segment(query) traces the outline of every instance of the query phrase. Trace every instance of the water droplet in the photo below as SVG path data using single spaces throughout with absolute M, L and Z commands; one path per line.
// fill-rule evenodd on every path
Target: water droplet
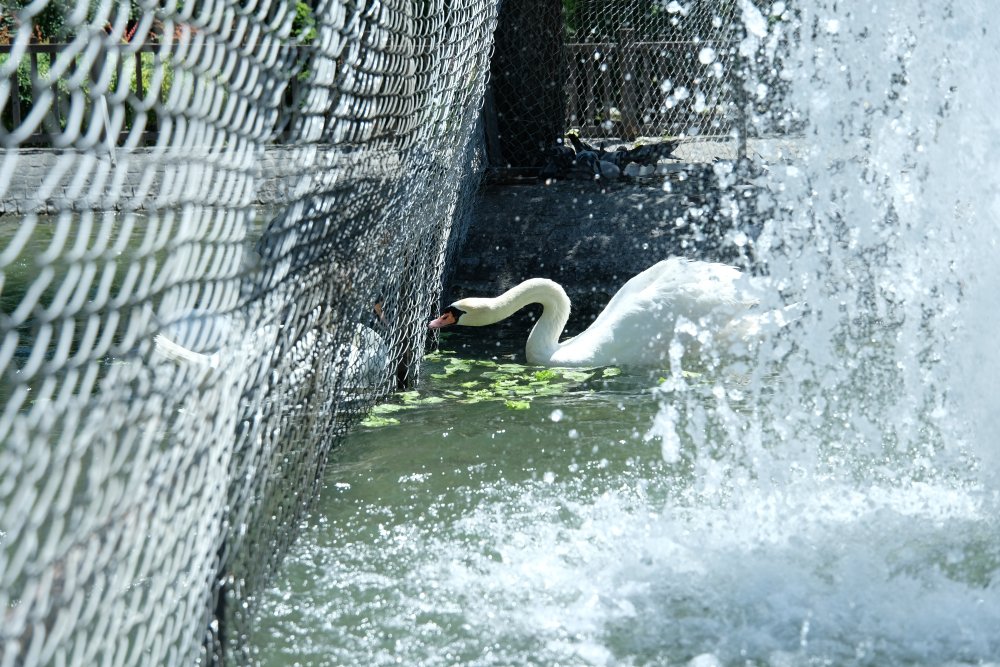
M 669 13 L 675 14 L 679 13 L 683 16 L 687 16 L 689 9 L 675 0 L 668 3 L 666 8 Z

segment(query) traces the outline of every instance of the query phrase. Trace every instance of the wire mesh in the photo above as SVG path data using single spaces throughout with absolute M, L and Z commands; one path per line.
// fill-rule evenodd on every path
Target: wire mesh
M 551 143 L 571 128 L 585 136 L 726 134 L 740 108 L 738 13 L 751 0 L 502 1 L 478 0 L 6 0 L 0 7 L 0 459 L 0 666 L 63 664 L 167 665 L 251 660 L 240 642 L 253 618 L 253 598 L 293 538 L 332 445 L 375 401 L 416 378 L 429 313 L 439 293 L 447 256 L 459 246 L 463 216 L 483 165 L 475 137 L 479 105 L 487 98 L 486 141 L 515 166 L 539 167 Z
M 641 136 L 691 136 L 728 134 L 739 114 L 738 45 L 744 31 L 736 3 L 729 0 L 691 0 L 669 3 L 658 0 L 633 0 L 621 3 L 577 0 L 567 8 L 567 125 L 585 136 L 609 136 L 631 140 Z
M 503 0 L 500 9 L 486 110 L 490 165 L 502 175 L 534 175 L 551 161 L 553 147 L 563 142 L 568 132 L 587 139 L 631 145 L 653 141 L 735 136 L 746 140 L 749 97 L 745 82 L 758 48 L 747 43 L 745 13 L 770 17 L 771 9 L 759 10 L 753 0 L 608 0 Z
M 472 138 L 486 78 L 495 15 L 492 3 L 471 0 L 166 2 L 9 0 L 0 21 L 0 199 L 18 201 L 0 224 L 0 665 L 96 664 L 159 665 L 249 661 L 239 641 L 252 619 L 253 597 L 291 539 L 333 443 L 377 398 L 414 379 L 430 312 L 439 291 L 450 229 L 460 218 L 479 167 Z M 262 211 L 254 206 L 268 177 L 280 179 L 284 206 Z

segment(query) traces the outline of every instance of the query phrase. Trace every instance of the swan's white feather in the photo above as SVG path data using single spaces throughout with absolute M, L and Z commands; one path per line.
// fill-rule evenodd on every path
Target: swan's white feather
M 615 295 L 589 328 L 577 336 L 562 343 L 552 358 L 553 364 L 593 365 L 616 364 L 650 366 L 663 364 L 669 359 L 669 344 L 679 335 L 688 348 L 692 346 L 699 333 L 720 331 L 734 320 L 746 315 L 749 308 L 759 302 L 758 295 L 739 270 L 726 265 L 673 258 L 658 263 L 629 280 Z
M 789 319 L 774 313 L 755 313 L 750 310 L 760 302 L 761 288 L 736 268 L 720 264 L 672 258 L 660 262 L 629 280 L 613 297 L 587 330 L 561 343 L 557 341 L 568 319 L 570 303 L 562 288 L 554 282 L 543 279 L 530 279 L 494 299 L 463 299 L 452 305 L 463 312 L 458 324 L 479 326 L 502 320 L 529 303 L 543 303 L 543 313 L 528 338 L 525 355 L 530 363 L 552 366 L 600 366 L 604 365 L 669 366 L 672 345 L 680 344 L 686 352 L 696 351 L 709 341 L 727 345 L 762 333 L 765 327 Z

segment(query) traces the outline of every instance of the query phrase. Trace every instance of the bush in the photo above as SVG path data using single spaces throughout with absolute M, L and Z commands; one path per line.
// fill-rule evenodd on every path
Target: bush
M 49 111 L 45 124 L 40 130 L 44 132 L 58 132 L 65 129 L 67 112 L 65 105 L 69 95 L 69 87 L 65 79 L 48 82 L 52 55 L 40 52 L 37 56 L 37 67 L 39 82 L 52 86 L 56 101 L 54 109 Z M 25 56 L 20 62 L 16 71 L 17 85 L 16 95 L 22 121 L 31 112 L 33 105 L 33 88 L 31 77 L 30 56 Z M 141 69 L 137 72 L 134 65 L 123 68 L 129 90 L 137 91 L 137 79 L 141 78 L 143 89 L 147 96 L 151 85 L 156 62 L 153 52 L 141 52 Z M 161 101 L 167 99 L 173 79 L 173 67 L 168 60 L 159 65 L 163 70 L 162 84 L 157 97 Z M 9 103 L 4 106 L 0 121 L 5 130 L 11 133 L 15 128 L 13 104 Z M 133 125 L 135 114 L 134 109 L 129 105 L 126 109 L 123 129 L 127 131 Z M 110 87 L 115 90 L 121 85 L 116 74 L 112 79 Z M 0 54 L 0 66 L 11 58 L 8 54 Z M 84 118 L 93 118 L 91 114 L 86 112 Z M 85 83 L 84 92 L 88 92 L 88 87 Z M 147 124 L 147 130 L 154 129 Z
M 73 11 L 75 4 L 72 0 L 49 0 L 43 9 L 32 17 L 33 33 L 36 40 L 42 42 L 63 42 L 69 34 L 69 27 L 65 22 L 65 18 Z M 4 0 L 3 18 L 0 22 L 0 35 L 8 36 L 16 30 L 17 23 L 16 15 L 26 6 L 31 4 L 31 0 Z
M 29 114 L 32 108 L 32 94 L 33 90 L 30 67 L 30 60 L 26 57 L 21 60 L 16 71 L 16 102 L 13 100 L 4 107 L 2 117 L 3 128 L 11 132 L 14 128 L 14 102 L 19 105 L 20 116 L 22 120 Z M 39 79 L 48 78 L 51 61 L 50 54 L 38 54 L 37 66 Z M 57 82 L 58 93 L 65 93 L 69 91 L 64 81 Z M 9 54 L 0 54 L 0 64 L 5 64 L 10 58 Z
M 47 0 L 46 6 L 31 18 L 33 40 L 42 43 L 62 43 L 71 39 L 75 31 L 73 26 L 67 24 L 66 19 L 75 9 L 77 0 Z M 0 0 L 0 44 L 9 43 L 11 35 L 16 31 L 18 25 L 17 14 L 34 0 Z M 143 12 L 138 0 L 129 0 L 129 23 L 134 24 Z M 101 0 L 89 0 L 88 21 L 92 21 Z

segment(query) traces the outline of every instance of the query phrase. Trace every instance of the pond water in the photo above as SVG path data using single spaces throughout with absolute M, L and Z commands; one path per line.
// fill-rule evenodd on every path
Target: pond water
M 171 254 L 167 241 L 176 236 L 184 215 L 182 211 L 165 211 L 151 216 L 143 212 L 93 211 L 66 211 L 59 215 L 0 216 L 0 245 L 10 256 L 4 258 L 2 282 L 0 286 L 0 315 L 17 314 L 18 325 L 12 329 L 17 341 L 6 374 L 0 373 L 0 406 L 9 400 L 21 368 L 34 351 L 42 324 L 30 307 L 38 303 L 49 309 L 58 293 L 64 303 L 99 303 L 98 313 L 112 331 L 109 341 L 114 350 L 101 358 L 102 373 L 111 366 L 127 362 L 136 350 L 118 348 L 131 323 L 128 317 L 117 318 L 117 309 L 110 301 L 126 302 L 129 295 L 135 300 L 134 309 L 146 303 L 152 312 L 158 311 L 166 290 L 151 287 L 147 278 L 166 265 Z M 275 215 L 271 209 L 263 208 L 239 219 L 247 228 L 242 240 L 230 244 L 214 241 L 190 241 L 186 246 L 193 251 L 217 256 L 230 246 L 241 246 L 243 256 L 252 262 L 254 248 L 267 222 Z M 65 355 L 77 354 L 82 340 L 87 340 L 87 328 L 80 323 L 72 331 Z M 60 342 L 57 336 L 50 338 L 44 355 L 50 359 Z M 46 379 L 37 377 L 28 384 L 41 386 Z M 221 278 L 236 283 L 240 275 Z M 231 272 L 249 271 L 250 267 L 238 267 Z M 235 225 L 237 218 L 233 215 L 226 223 Z M 142 279 L 137 278 L 140 268 L 146 271 Z
M 896 475 L 816 473 L 801 467 L 794 443 L 778 453 L 771 480 L 761 478 L 759 463 L 683 435 L 671 457 L 657 431 L 663 404 L 682 403 L 690 416 L 725 401 L 738 415 L 755 412 L 745 390 L 747 378 L 727 372 L 684 374 L 679 381 L 606 369 L 562 372 L 519 366 L 509 360 L 444 352 L 427 358 L 419 387 L 382 409 L 335 452 L 322 493 L 272 587 L 263 596 L 252 648 L 262 665 L 654 665 L 979 664 L 1000 659 L 996 498 L 956 474 L 903 481 Z M 705 483 L 714 461 L 731 483 Z
M 251 648 L 262 665 L 746 665 L 778 667 L 806 665 L 1000 665 L 1000 424 L 995 385 L 1000 369 L 999 231 L 1000 179 L 991 157 L 1000 146 L 995 65 L 1000 54 L 1000 14 L 987 2 L 811 2 L 738 3 L 747 29 L 739 53 L 754 59 L 756 108 L 750 120 L 759 137 L 775 126 L 801 147 L 795 158 L 765 164 L 749 181 L 729 164 L 715 164 L 721 204 L 734 212 L 733 225 L 760 224 L 752 249 L 773 290 L 770 306 L 801 303 L 801 317 L 742 366 L 639 376 L 602 370 L 581 378 L 453 360 L 465 356 L 490 362 L 494 353 L 446 354 L 426 361 L 421 386 L 395 402 L 406 409 L 375 415 L 398 423 L 360 429 L 346 439 L 327 470 L 323 491 L 274 584 L 262 597 Z M 758 219 L 744 221 L 732 192 L 750 192 Z M 748 234 L 732 233 L 733 243 L 749 244 Z M 524 331 L 504 351 L 523 345 Z

